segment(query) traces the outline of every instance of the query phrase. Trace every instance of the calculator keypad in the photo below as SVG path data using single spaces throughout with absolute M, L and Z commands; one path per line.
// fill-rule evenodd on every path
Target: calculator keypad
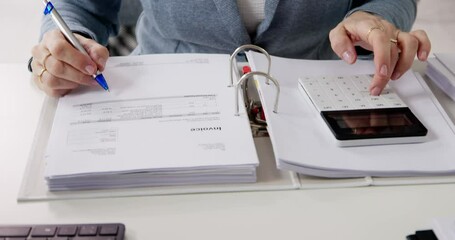
M 300 85 L 305 91 L 312 101 L 316 108 L 320 111 L 333 111 L 344 110 L 367 109 L 389 108 L 406 107 L 406 105 L 393 90 L 388 84 L 379 96 L 372 96 L 369 92 L 369 86 L 372 79 L 372 75 L 353 75 L 351 76 L 330 76 L 308 77 L 302 77 L 298 80 Z

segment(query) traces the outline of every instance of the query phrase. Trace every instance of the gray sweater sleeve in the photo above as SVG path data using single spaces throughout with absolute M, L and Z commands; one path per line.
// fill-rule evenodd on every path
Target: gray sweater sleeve
M 398 28 L 403 31 L 410 31 L 415 20 L 417 11 L 417 0 L 370 0 L 360 6 L 356 7 L 349 12 L 347 16 L 351 14 L 356 11 L 364 11 L 376 14 L 383 17 L 383 18 L 392 23 Z
M 110 35 L 118 33 L 118 12 L 120 8 L 121 0 L 59 0 L 52 2 L 55 7 L 73 32 L 81 32 L 86 34 L 101 44 L 106 45 Z M 45 32 L 58 27 L 53 22 L 50 15 L 45 15 L 42 20 L 41 35 L 40 39 Z

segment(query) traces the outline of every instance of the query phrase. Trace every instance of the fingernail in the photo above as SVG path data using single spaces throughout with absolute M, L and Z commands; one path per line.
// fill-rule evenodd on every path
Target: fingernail
M 371 89 L 370 94 L 373 96 L 379 96 L 381 94 L 382 90 L 380 87 L 373 87 L 375 88 Z
M 419 60 L 426 60 L 428 55 L 429 54 L 425 51 L 422 51 L 420 54 L 419 58 L 421 59 Z
M 393 74 L 391 78 L 391 79 L 395 80 L 399 78 L 400 78 L 401 74 L 397 72 Z
M 386 65 L 382 65 L 381 69 L 380 70 L 380 74 L 383 76 L 387 76 L 388 74 L 388 70 Z
M 342 55 L 343 60 L 344 60 L 349 63 L 352 63 L 353 61 L 353 56 L 351 52 L 349 51 L 345 51 Z
M 91 75 L 95 73 L 95 68 L 93 66 L 89 65 L 85 67 L 86 72 Z

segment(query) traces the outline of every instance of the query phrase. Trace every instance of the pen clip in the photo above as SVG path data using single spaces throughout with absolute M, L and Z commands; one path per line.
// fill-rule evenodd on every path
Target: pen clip
M 44 15 L 47 15 L 51 13 L 54 8 L 53 4 L 51 2 L 47 2 L 47 3 L 44 10 Z

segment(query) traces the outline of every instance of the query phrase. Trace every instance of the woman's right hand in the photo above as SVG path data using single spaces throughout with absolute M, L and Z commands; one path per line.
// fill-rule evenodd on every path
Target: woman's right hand
M 92 75 L 96 74 L 97 70 L 103 71 L 109 55 L 107 48 L 88 38 L 75 34 L 78 39 L 89 55 L 88 56 L 78 50 L 69 43 L 61 32 L 57 29 L 45 33 L 41 42 L 32 48 L 32 55 L 33 59 L 31 65 L 33 72 L 33 80 L 37 86 L 47 94 L 54 97 L 63 96 L 80 85 L 93 86 L 98 86 L 97 82 L 93 79 Z

